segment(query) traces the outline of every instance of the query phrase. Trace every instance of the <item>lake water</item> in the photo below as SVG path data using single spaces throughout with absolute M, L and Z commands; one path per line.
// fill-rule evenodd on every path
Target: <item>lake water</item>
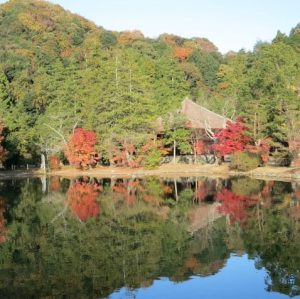
M 52 177 L 47 179 L 0 180 L 0 298 L 107 298 L 111 299 L 128 298 L 153 299 L 162 298 L 240 298 L 300 298 L 300 184 L 293 183 L 252 180 L 245 178 L 225 180 L 196 177 L 176 178 L 151 178 L 103 179 L 84 178 L 73 180 Z

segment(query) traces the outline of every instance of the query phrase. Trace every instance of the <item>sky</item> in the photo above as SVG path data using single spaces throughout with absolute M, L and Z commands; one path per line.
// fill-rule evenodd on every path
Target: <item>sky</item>
M 172 33 L 186 38 L 197 37 L 206 37 L 216 45 L 223 54 L 231 50 L 237 51 L 241 49 L 252 50 L 254 45 L 259 41 L 272 41 L 278 30 L 289 35 L 290 29 L 300 23 L 300 0 L 179 0 L 57 0 L 50 0 L 53 2 L 96 23 L 106 29 L 120 31 L 137 29 L 143 32 L 145 36 L 154 38 L 163 33 Z M 0 0 L 0 4 L 7 1 Z

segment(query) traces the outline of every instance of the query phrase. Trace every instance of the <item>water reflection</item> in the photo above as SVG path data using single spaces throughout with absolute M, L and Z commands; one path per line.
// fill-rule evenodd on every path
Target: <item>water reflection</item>
M 297 183 L 267 182 L 242 178 L 227 180 L 200 178 L 148 178 L 104 179 L 84 178 L 73 180 L 52 177 L 42 182 L 38 179 L 0 182 L 0 298 L 104 298 L 113 293 L 121 299 L 124 292 L 143 294 L 139 288 L 156 289 L 159 277 L 167 277 L 170 282 L 183 282 L 198 278 L 199 285 L 203 284 L 202 277 L 229 276 L 217 285 L 220 291 L 230 277 L 237 274 L 234 269 L 228 270 L 234 254 L 238 256 L 248 256 L 254 263 L 243 262 L 240 267 L 247 265 L 246 274 L 261 269 L 265 276 L 262 285 L 257 284 L 257 294 L 284 294 L 295 296 L 300 294 L 300 221 L 300 187 Z M 197 298 L 197 291 L 190 289 L 185 298 Z M 254 292 L 256 282 L 249 280 L 249 287 Z M 164 299 L 163 290 L 154 297 Z M 202 295 L 209 297 L 210 293 Z M 232 293 L 231 298 L 237 294 Z
M 8 235 L 6 224 L 7 221 L 5 217 L 6 207 L 6 200 L 4 198 L 0 197 L 0 244 L 6 242 L 7 238 L 7 233 Z
M 67 193 L 67 204 L 74 215 L 76 215 L 81 221 L 85 221 L 91 217 L 95 217 L 99 215 L 100 211 L 100 206 L 97 200 L 98 197 L 103 188 L 97 181 L 91 182 L 86 178 L 82 180 L 77 180 L 71 184 Z

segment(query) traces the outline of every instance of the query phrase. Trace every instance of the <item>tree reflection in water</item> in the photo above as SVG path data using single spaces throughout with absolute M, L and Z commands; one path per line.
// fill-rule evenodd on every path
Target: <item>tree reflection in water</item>
M 231 253 L 242 254 L 246 253 L 255 260 L 256 268 L 267 268 L 266 289 L 294 296 L 299 294 L 300 278 L 300 252 L 299 194 L 300 187 L 296 184 L 277 182 L 267 182 L 245 179 L 223 180 L 199 178 L 183 178 L 161 179 L 157 178 L 95 179 L 86 178 L 70 181 L 51 177 L 46 193 L 42 193 L 42 188 L 38 180 L 19 180 L 12 197 L 11 185 L 7 183 L 0 185 L 0 196 L 7 198 L 0 201 L 0 228 L 2 245 L 0 247 L 0 296 L 6 298 L 41 298 L 49 296 L 78 298 L 95 297 L 106 297 L 115 290 L 124 286 L 133 289 L 150 286 L 157 277 L 168 277 L 174 281 L 184 281 L 195 275 L 206 276 L 214 274 L 224 267 Z
M 97 181 L 91 182 L 87 180 L 77 180 L 71 184 L 67 193 L 67 203 L 72 211 L 72 213 L 78 217 L 81 221 L 85 221 L 91 217 L 95 217 L 99 215 L 100 211 L 100 207 L 97 199 L 99 195 L 102 190 L 102 186 L 97 183 Z
M 6 224 L 7 222 L 5 218 L 6 204 L 6 200 L 4 198 L 0 197 L 0 244 L 6 242 L 7 238 L 7 233 L 8 235 Z

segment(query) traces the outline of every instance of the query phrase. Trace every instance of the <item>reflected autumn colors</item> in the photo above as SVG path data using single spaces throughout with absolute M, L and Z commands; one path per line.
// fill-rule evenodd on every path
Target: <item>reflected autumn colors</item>
M 77 181 L 71 184 L 67 193 L 67 204 L 70 208 L 73 214 L 77 216 L 81 221 L 85 221 L 89 218 L 98 216 L 100 212 L 100 207 L 97 201 L 98 196 L 102 189 L 102 186 L 97 183 L 96 181 L 92 183 L 86 180 L 84 181 Z
M 266 276 L 263 288 L 267 291 L 295 296 L 300 294 L 300 185 L 296 183 L 251 180 L 247 178 L 237 178 L 229 180 L 211 179 L 198 177 L 174 178 L 123 178 L 106 179 L 84 178 L 69 180 L 58 177 L 51 177 L 46 180 L 30 179 L 0 182 L 0 298 L 105 298 L 124 286 L 130 290 L 149 289 L 157 278 L 165 277 L 174 282 L 183 282 L 195 277 L 212 277 L 219 274 L 221 269 L 225 269 L 233 254 L 240 256 L 247 254 L 254 262 L 256 269 L 264 269 Z

